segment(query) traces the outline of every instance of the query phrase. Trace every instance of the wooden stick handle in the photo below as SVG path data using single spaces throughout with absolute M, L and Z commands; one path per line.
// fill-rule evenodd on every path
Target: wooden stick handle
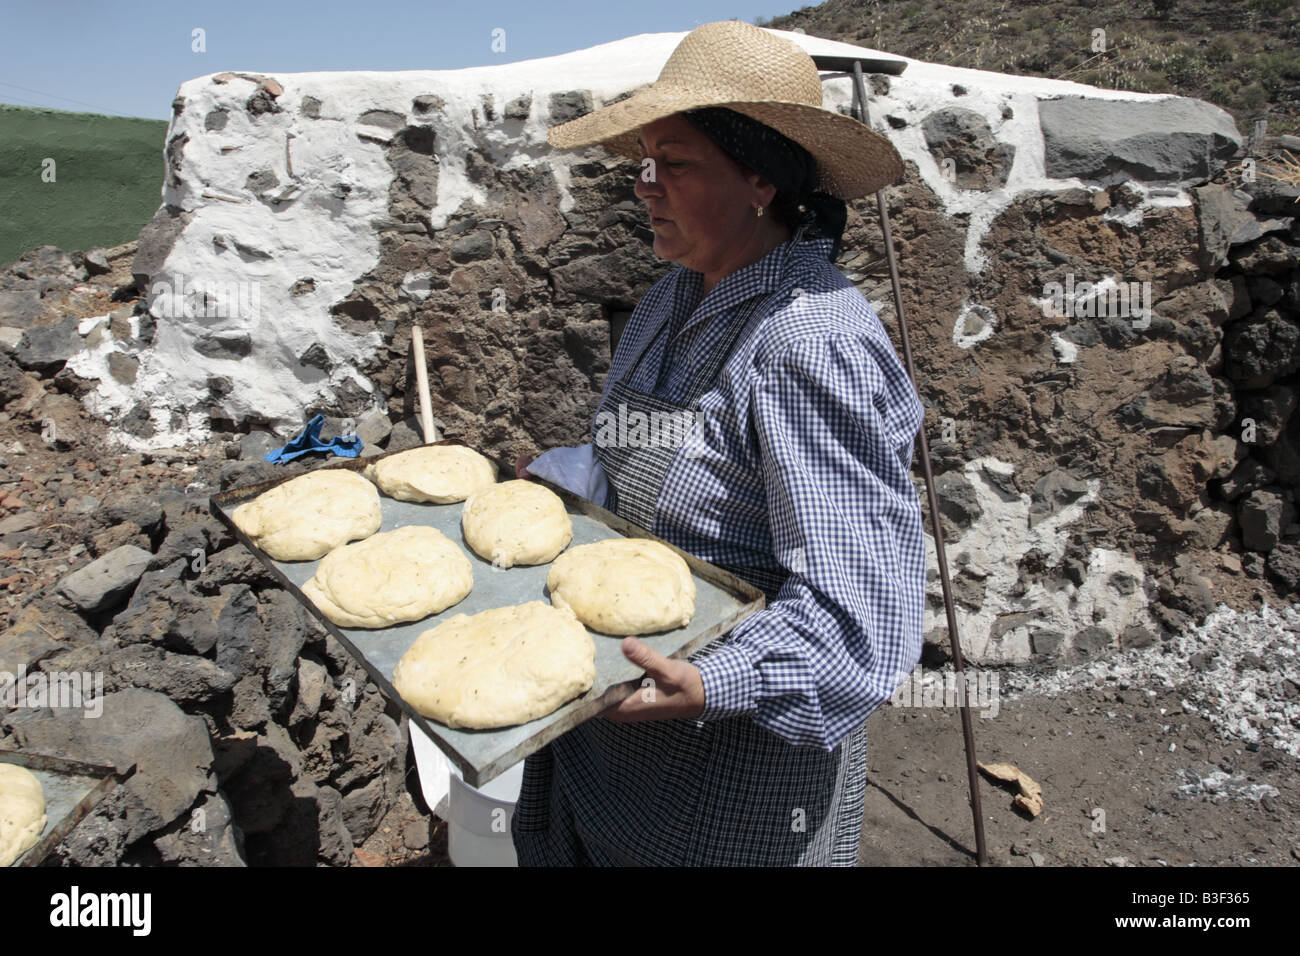
M 412 328 L 412 346 L 417 382 L 421 421 L 424 440 L 427 444 L 440 440 L 433 422 L 430 392 L 423 346 L 422 329 L 417 323 Z

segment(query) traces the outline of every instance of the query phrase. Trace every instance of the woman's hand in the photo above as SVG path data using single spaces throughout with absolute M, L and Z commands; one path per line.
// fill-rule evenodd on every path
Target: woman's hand
M 531 473 L 527 471 L 526 466 L 534 460 L 536 456 L 532 455 L 522 455 L 517 457 L 515 464 L 515 473 L 517 479 L 528 479 L 532 477 Z
M 625 699 L 603 712 L 600 716 L 619 722 L 631 722 L 678 718 L 697 718 L 703 711 L 706 702 L 703 683 L 698 667 L 686 661 L 669 659 L 634 637 L 626 637 L 620 646 L 624 654 L 631 662 L 643 668 L 646 673 L 641 682 L 642 686 Z

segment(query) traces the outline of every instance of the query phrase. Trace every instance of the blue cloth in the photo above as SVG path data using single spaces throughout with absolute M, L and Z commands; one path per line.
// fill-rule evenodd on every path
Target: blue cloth
M 653 533 L 708 561 L 789 572 L 774 601 L 738 625 L 724 644 L 696 661 L 705 686 L 704 722 L 744 715 L 792 744 L 831 750 L 890 697 L 920 659 L 925 598 L 925 541 L 920 500 L 910 477 L 914 439 L 925 410 L 877 315 L 862 294 L 827 260 L 831 239 L 796 243 L 799 286 L 734 352 L 700 406 L 700 419 L 686 441 L 698 444 L 676 457 L 665 478 Z M 606 395 L 650 336 L 656 339 L 628 385 L 653 392 L 662 367 L 657 394 L 679 401 L 691 377 L 693 357 L 707 354 L 741 301 L 777 288 L 784 244 L 762 259 L 724 278 L 701 303 L 702 274 L 681 267 L 663 278 L 641 299 L 629 320 L 607 378 Z
M 353 458 L 358 456 L 364 445 L 363 441 L 354 434 L 349 438 L 341 435 L 328 441 L 321 440 L 319 435 L 324 423 L 324 415 L 316 415 L 307 424 L 302 432 L 281 448 L 269 452 L 265 457 L 266 461 L 274 463 L 287 462 L 309 453 L 315 452 L 330 453 L 340 457 Z

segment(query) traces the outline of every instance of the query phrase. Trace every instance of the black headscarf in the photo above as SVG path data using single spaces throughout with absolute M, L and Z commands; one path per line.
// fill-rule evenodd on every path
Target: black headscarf
M 829 259 L 833 261 L 838 254 L 847 216 L 845 202 L 817 189 L 819 175 L 815 159 L 807 149 L 765 124 L 746 115 L 724 107 L 705 107 L 684 112 L 683 116 L 740 164 L 756 172 L 776 186 L 778 193 L 789 197 L 804 208 L 800 219 L 791 225 L 795 232 L 802 225 L 804 238 L 830 238 L 834 240 Z

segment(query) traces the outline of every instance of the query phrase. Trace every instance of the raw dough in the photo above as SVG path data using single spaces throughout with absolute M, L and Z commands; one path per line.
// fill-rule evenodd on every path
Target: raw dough
M 673 629 L 687 624 L 693 615 L 696 589 L 687 562 L 662 543 L 639 538 L 612 538 L 576 547 L 557 558 L 549 570 L 547 584 L 553 606 L 571 609 L 582 623 L 596 631 L 614 635 L 637 635 Z
M 549 489 L 528 480 L 511 480 L 474 493 L 466 500 L 462 516 L 462 529 L 467 543 L 481 557 L 500 568 L 509 568 L 515 565 L 534 565 L 549 562 L 567 546 L 572 538 L 572 525 L 562 500 Z
M 372 483 L 353 470 L 327 469 L 300 476 L 283 483 L 235 509 L 231 515 L 232 520 L 256 545 L 277 561 L 314 560 L 348 541 L 366 537 L 378 531 L 382 521 L 378 491 Z
M 46 824 L 46 803 L 42 785 L 38 779 L 24 767 L 9 762 L 0 762 L 0 867 L 7 867 L 38 842 Z
M 590 689 L 595 678 L 595 643 L 572 613 L 537 601 L 499 608 L 472 615 L 458 614 L 420 636 L 397 663 L 392 682 L 398 693 L 420 713 L 450 727 L 491 728 L 518 725 L 551 713 L 564 703 Z
M 384 458 L 368 467 L 365 472 L 385 494 L 398 500 L 444 504 L 462 501 L 475 491 L 497 484 L 497 469 L 491 461 L 472 449 L 462 445 L 420 447 Z
M 431 616 L 459 602 L 470 592 L 474 582 L 471 562 L 459 547 L 438 530 L 426 526 L 408 526 L 332 550 L 320 563 L 312 579 L 303 586 L 303 593 L 333 622 L 345 627 L 382 628 Z

